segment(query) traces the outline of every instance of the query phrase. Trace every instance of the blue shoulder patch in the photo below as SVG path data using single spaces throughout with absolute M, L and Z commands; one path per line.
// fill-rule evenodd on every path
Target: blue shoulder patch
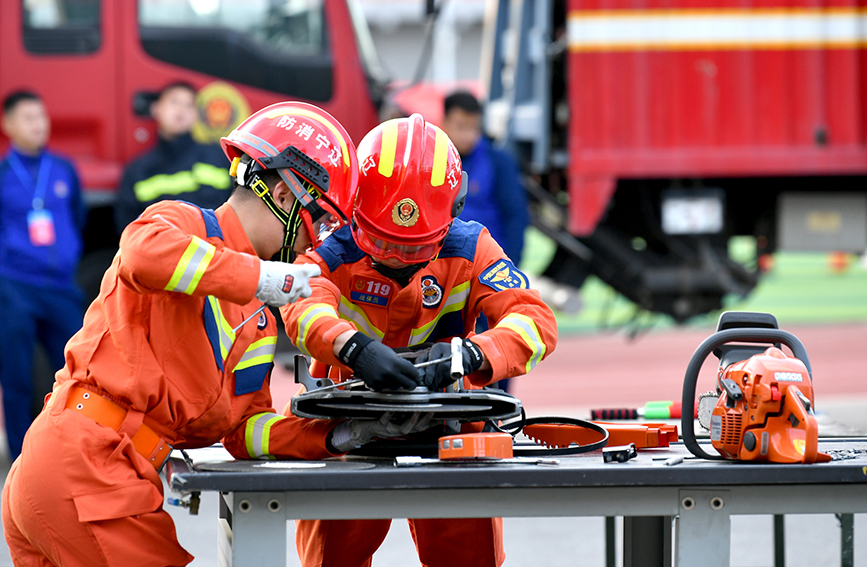
M 194 207 L 200 210 L 206 227 L 206 237 L 217 237 L 223 240 L 223 234 L 215 213 L 212 209 L 205 209 L 194 204 L 184 201 L 180 201 L 186 204 Z
M 460 257 L 468 260 L 472 262 L 474 258 L 477 241 L 484 226 L 474 221 L 464 221 L 458 218 L 454 220 L 444 244 L 438 256 L 440 258 L 445 258 Z
M 350 227 L 344 226 L 326 238 L 316 251 L 326 264 L 332 273 L 341 265 L 354 263 L 362 259 L 366 254 L 358 247 L 353 239 Z
M 497 291 L 509 289 L 528 289 L 529 287 L 527 276 L 522 272 L 506 257 L 497 261 L 480 274 L 479 281 L 483 284 Z

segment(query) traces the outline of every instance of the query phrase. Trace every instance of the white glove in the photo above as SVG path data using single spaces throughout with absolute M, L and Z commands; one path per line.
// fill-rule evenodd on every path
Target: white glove
M 387 412 L 378 420 L 352 420 L 341 423 L 332 430 L 331 443 L 338 452 L 343 453 L 360 447 L 377 438 L 382 439 L 400 437 L 428 429 L 432 420 L 433 414 L 429 412 L 415 412 L 405 421 L 401 423 L 392 421 L 393 413 Z
M 309 283 L 309 279 L 320 275 L 321 271 L 318 265 L 312 264 L 291 264 L 274 261 L 260 260 L 260 272 L 256 296 L 259 300 L 271 306 L 277 307 L 297 301 L 301 297 L 305 298 L 310 296 L 312 292 Z

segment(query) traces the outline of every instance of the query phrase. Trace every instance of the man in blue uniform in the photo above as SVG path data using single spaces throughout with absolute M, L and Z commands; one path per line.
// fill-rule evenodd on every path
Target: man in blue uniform
M 515 266 L 520 264 L 524 242 L 524 232 L 529 222 L 527 198 L 517 163 L 511 155 L 495 147 L 482 134 L 482 107 L 476 98 L 468 91 L 456 91 L 445 98 L 442 128 L 452 141 L 460 154 L 464 171 L 468 173 L 469 183 L 465 207 L 459 218 L 478 222 L 487 228 L 494 240 L 498 243 Z M 484 332 L 489 327 L 486 318 L 480 316 L 476 332 Z M 498 383 L 499 387 L 508 392 L 508 382 L 507 378 Z
M 197 143 L 192 137 L 191 130 L 197 119 L 197 110 L 195 104 L 196 90 L 185 82 L 175 82 L 163 88 L 158 97 L 151 105 L 151 113 L 157 124 L 158 140 L 156 146 L 127 165 L 122 177 L 115 209 L 115 222 L 118 234 L 151 204 L 166 199 L 177 199 L 186 201 L 207 209 L 216 209 L 227 200 L 231 187 L 231 181 L 225 166 L 225 157 L 218 145 L 205 145 Z
M 2 129 L 11 141 L 9 152 L 0 164 L 0 338 L 0 383 L 9 451 L 12 460 L 20 453 L 24 434 L 35 416 L 31 413 L 33 386 L 31 372 L 36 341 L 40 340 L 55 371 L 62 368 L 64 344 L 81 327 L 83 316 L 83 296 L 74 280 L 82 248 L 82 232 L 85 216 L 77 174 L 69 161 L 45 149 L 50 130 L 50 120 L 38 95 L 28 91 L 16 91 L 4 99 Z

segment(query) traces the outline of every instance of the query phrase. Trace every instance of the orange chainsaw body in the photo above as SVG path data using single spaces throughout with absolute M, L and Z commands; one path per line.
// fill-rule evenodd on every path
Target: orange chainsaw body
M 721 393 L 711 414 L 711 440 L 714 447 L 725 458 L 746 461 L 764 461 L 780 463 L 810 463 L 828 461 L 831 457 L 818 451 L 818 425 L 813 409 L 814 394 L 809 372 L 802 361 L 788 356 L 779 348 L 769 347 L 764 353 L 758 354 L 720 370 L 718 378 Z

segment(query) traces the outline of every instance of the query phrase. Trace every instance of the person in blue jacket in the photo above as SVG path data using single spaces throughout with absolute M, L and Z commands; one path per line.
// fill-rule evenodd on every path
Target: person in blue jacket
M 455 91 L 445 98 L 442 128 L 452 141 L 460 154 L 463 168 L 468 173 L 469 183 L 465 207 L 459 218 L 469 221 L 476 221 L 485 226 L 516 266 L 520 264 L 524 242 L 524 232 L 529 223 L 527 195 L 522 183 L 519 167 L 512 155 L 496 147 L 482 135 L 482 108 L 480 102 L 468 91 Z M 482 332 L 488 328 L 488 321 L 480 316 L 476 332 Z M 508 378 L 497 383 L 501 389 L 508 391 Z
M 56 371 L 64 366 L 64 345 L 82 325 L 84 297 L 75 280 L 83 245 L 82 234 L 85 221 L 85 211 L 81 197 L 79 179 L 71 162 L 45 148 L 50 132 L 50 120 L 40 97 L 33 92 L 21 90 L 11 93 L 4 99 L 2 129 L 10 141 L 10 148 L 0 165 L 0 315 L 0 374 L 7 441 L 12 460 L 20 453 L 24 435 L 34 418 L 31 401 L 33 396 L 32 365 L 37 339 L 43 346 L 49 361 Z
M 162 89 L 150 108 L 151 115 L 156 122 L 158 139 L 154 147 L 128 164 L 123 173 L 114 209 L 116 230 L 118 234 L 142 213 L 147 206 L 164 199 L 177 199 L 189 202 L 207 209 L 216 209 L 228 199 L 232 185 L 225 163 L 225 157 L 219 145 L 200 144 L 193 139 L 191 132 L 198 116 L 195 100 L 197 91 L 186 82 L 173 82 Z

